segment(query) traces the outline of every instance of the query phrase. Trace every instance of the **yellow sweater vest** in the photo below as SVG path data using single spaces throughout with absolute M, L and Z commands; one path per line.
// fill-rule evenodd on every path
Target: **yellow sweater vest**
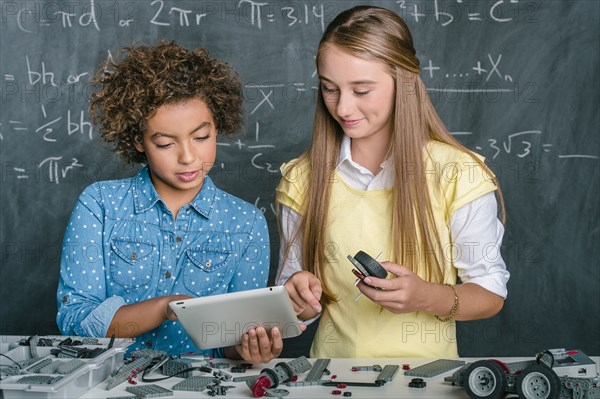
M 457 357 L 455 322 L 440 323 L 433 315 L 422 312 L 394 314 L 382 308 L 363 296 L 356 303 L 353 298 L 359 293 L 354 285 L 355 277 L 347 257 L 361 250 L 374 257 L 381 253 L 378 259 L 382 261 L 391 259 L 391 190 L 362 191 L 351 188 L 336 173 L 332 186 L 331 198 L 326 230 L 327 242 L 325 253 L 327 259 L 323 277 L 339 301 L 330 303 L 324 308 L 310 353 L 310 357 L 321 358 L 383 357 Z M 456 280 L 456 270 L 453 266 L 453 254 L 449 226 L 450 217 L 458 208 L 496 188 L 487 174 L 471 157 L 446 144 L 431 141 L 424 152 L 429 192 L 434 211 L 434 216 L 444 251 L 444 283 L 454 284 Z M 282 179 L 277 190 L 277 201 L 303 215 L 310 167 L 307 161 L 294 160 L 282 166 Z M 414 271 L 422 278 L 427 279 L 424 265 L 418 265 Z

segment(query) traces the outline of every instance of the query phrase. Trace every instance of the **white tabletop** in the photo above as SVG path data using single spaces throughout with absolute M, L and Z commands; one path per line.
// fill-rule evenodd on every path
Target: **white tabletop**
M 468 398 L 463 388 L 443 381 L 444 377 L 450 375 L 459 368 L 431 378 L 422 378 L 428 385 L 424 388 L 409 388 L 408 384 L 414 377 L 404 375 L 403 365 L 408 364 L 413 368 L 435 360 L 422 358 L 414 359 L 398 358 L 370 359 L 363 358 L 359 359 L 331 359 L 327 369 L 331 371 L 331 375 L 322 377 L 326 380 L 330 380 L 332 375 L 338 375 L 334 381 L 374 382 L 379 373 L 375 371 L 351 371 L 352 366 L 393 365 L 399 365 L 400 369 L 393 380 L 380 387 L 363 387 L 349 386 L 343 389 L 327 386 L 288 387 L 284 384 L 278 387 L 289 391 L 287 398 L 308 398 L 313 399 L 343 397 L 343 395 L 332 396 L 332 390 L 338 389 L 342 392 L 351 392 L 353 398 Z M 127 381 L 107 392 L 105 388 L 106 383 L 102 382 L 86 393 L 82 398 L 105 398 L 127 396 L 134 397 L 124 389 L 131 385 Z M 220 385 L 235 387 L 228 390 L 226 396 L 217 396 L 225 399 L 242 398 L 253 398 L 252 394 L 245 382 L 224 382 Z M 269 363 L 262 365 L 256 365 L 245 374 L 231 373 L 229 369 L 222 369 L 234 377 L 259 374 L 261 369 L 267 367 L 273 368 L 278 362 L 287 362 L 293 359 L 276 359 Z M 173 398 L 209 398 L 209 394 L 205 391 L 199 392 L 173 391 Z M 168 389 L 183 379 L 174 377 L 167 380 L 154 383 Z M 505 362 L 513 362 L 533 359 L 532 356 L 522 358 L 497 358 Z M 466 363 L 481 359 L 469 358 L 462 358 Z M 233 366 L 236 362 L 228 360 L 221 360 Z M 599 364 L 600 357 L 592 357 L 592 360 Z M 152 374 L 149 378 L 160 377 L 160 374 Z M 138 376 L 138 382 L 137 386 L 144 384 Z M 208 375 L 205 373 L 195 372 L 194 375 Z M 303 380 L 305 375 L 299 375 L 299 381 Z M 314 358 L 308 360 L 313 363 Z

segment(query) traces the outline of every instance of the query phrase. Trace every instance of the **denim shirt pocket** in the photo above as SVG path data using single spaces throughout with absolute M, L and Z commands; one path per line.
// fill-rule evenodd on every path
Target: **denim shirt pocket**
M 185 267 L 183 282 L 186 288 L 195 295 L 199 296 L 223 293 L 227 291 L 223 286 L 224 279 L 229 274 L 230 266 L 234 264 L 234 254 L 232 250 L 223 247 L 215 248 L 201 248 L 190 248 L 186 250 L 187 260 Z
M 112 254 L 110 264 L 110 272 L 111 278 L 114 282 L 127 289 L 138 288 L 148 284 L 151 279 L 153 270 L 157 259 L 157 252 L 155 247 L 152 243 L 140 241 L 135 241 L 123 239 L 113 239 L 110 244 Z

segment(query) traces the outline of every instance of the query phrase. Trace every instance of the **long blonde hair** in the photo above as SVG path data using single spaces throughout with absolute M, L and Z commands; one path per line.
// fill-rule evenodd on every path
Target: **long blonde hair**
M 426 184 L 426 174 L 423 158 L 423 151 L 428 141 L 434 140 L 448 144 L 470 155 L 486 172 L 495 184 L 499 187 L 493 174 L 487 166 L 468 149 L 461 144 L 449 133 L 434 109 L 419 74 L 420 69 L 409 28 L 398 15 L 386 9 L 372 6 L 359 6 L 340 13 L 328 26 L 319 44 L 316 60 L 318 65 L 320 54 L 330 44 L 356 57 L 382 62 L 389 66 L 396 88 L 391 137 L 391 150 L 395 180 L 392 197 L 392 243 L 392 260 L 415 270 L 420 259 L 419 254 L 424 255 L 425 267 L 421 277 L 429 281 L 441 283 L 443 279 L 442 249 Z M 303 156 L 310 162 L 309 183 L 306 201 L 306 212 L 302 217 L 298 233 L 302 235 L 302 257 L 303 269 L 315 274 L 321 281 L 323 289 L 323 303 L 336 299 L 322 276 L 325 263 L 326 233 L 326 223 L 330 201 L 331 185 L 338 161 L 342 139 L 344 134 L 340 126 L 328 112 L 322 94 L 319 89 L 311 144 Z M 504 212 L 504 205 L 500 192 L 500 200 Z

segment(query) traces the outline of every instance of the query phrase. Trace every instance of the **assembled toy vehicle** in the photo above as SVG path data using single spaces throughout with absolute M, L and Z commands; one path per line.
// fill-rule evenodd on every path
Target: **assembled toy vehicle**
M 444 379 L 447 382 L 464 387 L 470 398 L 477 398 L 496 399 L 501 398 L 506 394 L 518 394 L 519 398 L 526 399 L 548 399 L 571 398 L 583 399 L 600 398 L 600 384 L 597 365 L 586 355 L 579 350 L 551 349 L 537 355 L 535 360 L 510 363 L 506 363 L 493 359 L 476 361 L 465 365 L 451 376 Z

